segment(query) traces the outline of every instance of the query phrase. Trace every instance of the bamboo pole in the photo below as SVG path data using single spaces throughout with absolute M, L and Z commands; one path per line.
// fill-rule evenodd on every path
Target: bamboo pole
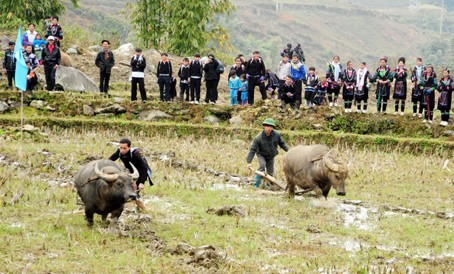
M 286 190 L 286 186 L 284 182 L 280 181 L 279 181 L 272 176 L 261 171 L 257 170 L 254 170 L 251 166 L 249 169 L 253 171 L 256 174 L 267 180 L 271 183 L 277 186 L 283 190 Z

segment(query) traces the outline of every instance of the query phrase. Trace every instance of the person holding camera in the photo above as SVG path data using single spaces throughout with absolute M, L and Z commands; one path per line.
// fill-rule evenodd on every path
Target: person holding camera
M 218 83 L 219 75 L 217 71 L 218 65 L 219 67 L 219 62 L 215 59 L 213 54 L 209 54 L 211 55 L 208 55 L 208 60 L 204 67 L 206 87 L 206 91 L 205 104 L 209 104 L 211 100 L 211 104 L 216 104 L 216 102 L 218 98 L 217 83 Z

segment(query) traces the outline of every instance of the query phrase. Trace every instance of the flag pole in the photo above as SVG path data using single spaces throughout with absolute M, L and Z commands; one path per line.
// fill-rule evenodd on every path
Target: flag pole
M 23 96 L 24 92 L 22 90 L 21 93 L 21 141 L 23 141 L 23 136 L 24 122 L 23 107 L 23 100 L 24 94 Z
M 14 56 L 16 59 L 15 83 L 15 86 L 20 90 L 21 94 L 21 141 L 23 138 L 24 117 L 23 110 L 23 99 L 24 95 L 23 94 L 27 89 L 27 82 L 28 68 L 25 62 L 22 52 L 22 26 L 20 26 L 18 32 L 14 50 Z

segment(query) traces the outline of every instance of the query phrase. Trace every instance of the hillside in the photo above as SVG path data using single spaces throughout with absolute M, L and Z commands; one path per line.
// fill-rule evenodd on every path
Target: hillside
M 274 65 L 278 62 L 278 53 L 289 41 L 294 45 L 301 42 L 306 54 L 306 63 L 320 68 L 335 55 L 340 55 L 343 63 L 350 59 L 356 63 L 363 60 L 370 64 L 376 62 L 379 56 L 386 55 L 394 59 L 405 55 L 411 64 L 415 58 L 423 55 L 423 48 L 440 38 L 438 33 L 440 8 L 430 5 L 420 5 L 418 10 L 412 10 L 406 5 L 395 3 L 403 1 L 371 1 L 366 5 L 361 1 L 334 0 L 312 1 L 257 1 L 234 1 L 237 7 L 237 12 L 229 18 L 224 19 L 224 25 L 229 26 L 233 45 L 242 51 L 248 53 L 257 48 L 261 50 L 267 61 L 271 59 Z M 445 23 L 444 31 L 449 31 L 452 37 L 452 24 Z M 432 62 L 436 60 L 426 60 Z
M 289 42 L 302 44 L 306 54 L 307 64 L 321 68 L 335 55 L 340 55 L 343 63 L 350 59 L 356 63 L 363 60 L 373 66 L 380 55 L 388 55 L 391 59 L 391 65 L 401 56 L 407 57 L 408 63 L 412 64 L 415 58 L 421 56 L 427 61 L 440 65 L 453 64 L 452 60 L 445 61 L 448 55 L 444 47 L 451 46 L 454 31 L 452 3 L 446 3 L 443 12 L 443 35 L 440 37 L 440 16 L 442 12 L 439 1 L 423 0 L 416 6 L 409 6 L 409 2 L 387 0 L 383 1 L 337 0 L 308 1 L 286 0 L 254 0 L 248 1 L 232 0 L 237 10 L 232 16 L 219 18 L 220 22 L 230 31 L 231 41 L 234 48 L 232 56 L 241 52 L 248 55 L 255 49 L 260 50 L 268 66 L 274 67 L 279 60 L 279 51 Z M 66 22 L 76 23 L 91 31 L 96 36 L 113 36 L 121 42 L 131 41 L 136 42 L 135 36 L 131 31 L 131 27 L 125 17 L 126 3 L 131 1 L 80 0 L 80 8 L 75 10 L 70 5 L 64 18 Z

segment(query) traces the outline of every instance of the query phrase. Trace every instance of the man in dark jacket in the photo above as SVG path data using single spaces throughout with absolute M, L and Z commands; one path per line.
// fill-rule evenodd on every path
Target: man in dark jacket
M 260 92 L 262 96 L 262 100 L 265 100 L 267 97 L 265 87 L 265 78 L 266 72 L 265 65 L 258 51 L 254 51 L 253 58 L 248 61 L 246 68 L 248 79 L 248 103 L 253 106 L 254 100 L 254 94 L 255 86 L 259 86 Z
M 208 55 L 208 60 L 203 69 L 205 73 L 206 91 L 206 95 L 205 102 L 203 103 L 208 104 L 211 100 L 211 104 L 215 104 L 218 98 L 217 83 L 218 83 L 219 75 L 217 70 L 219 65 L 219 62 L 215 59 L 213 54 L 209 54 L 211 55 Z
M 13 85 L 12 82 L 15 76 L 16 63 L 16 59 L 14 56 L 14 52 L 15 42 L 11 41 L 9 43 L 9 48 L 5 52 L 3 61 L 2 66 L 3 70 L 3 74 L 7 76 L 9 89 L 13 89 Z
M 131 141 L 126 138 L 122 138 L 119 143 L 119 149 L 115 152 L 109 157 L 110 160 L 115 161 L 119 159 L 123 162 L 124 166 L 133 174 L 133 169 L 131 164 L 138 170 L 139 176 L 137 180 L 134 184 L 133 187 L 137 194 L 144 188 L 144 185 L 148 177 L 148 172 L 147 165 L 144 160 L 139 150 L 131 147 Z M 142 199 L 138 199 L 136 204 L 143 209 L 145 209 Z M 151 185 L 151 179 L 150 182 Z
M 197 54 L 194 54 L 194 60 L 191 61 L 189 67 L 189 79 L 188 79 L 190 86 L 190 92 L 191 96 L 190 103 L 193 104 L 199 104 L 200 100 L 200 93 L 201 81 L 203 73 L 203 69 L 202 71 L 203 66 L 201 61 L 200 58 L 201 57 L 199 53 L 195 53 Z
M 54 43 L 55 39 L 52 35 L 47 38 L 48 44 L 43 50 L 42 55 L 47 87 L 48 92 L 54 90 L 55 86 L 55 75 L 61 61 L 61 53 L 59 48 Z
M 172 66 L 170 60 L 168 60 L 168 54 L 166 53 L 161 53 L 161 59 L 158 63 L 157 68 L 157 73 L 160 95 L 160 101 L 163 102 L 170 102 L 171 96 L 170 90 L 171 86 L 172 72 Z
M 277 147 L 280 146 L 283 150 L 288 151 L 288 146 L 283 140 L 280 134 L 276 131 L 274 129 L 276 125 L 272 118 L 266 118 L 262 124 L 264 126 L 264 130 L 254 138 L 254 140 L 247 157 L 248 168 L 252 168 L 252 161 L 256 153 L 260 164 L 259 171 L 266 171 L 268 175 L 274 176 L 274 158 L 278 153 Z M 258 174 L 256 177 L 256 181 L 254 185 L 256 187 L 260 187 L 260 177 Z
M 131 59 L 130 63 L 132 72 L 131 73 L 131 101 L 137 101 L 137 86 L 138 84 L 142 100 L 145 104 L 147 101 L 147 95 L 146 95 L 144 79 L 145 75 L 144 71 L 146 67 L 146 60 L 142 53 L 142 49 L 136 47 L 135 51 L 135 55 Z
M 95 65 L 100 68 L 100 84 L 99 88 L 101 93 L 105 93 L 107 95 L 109 87 L 109 84 L 111 72 L 112 67 L 115 65 L 115 61 L 113 53 L 109 50 L 110 42 L 107 40 L 102 40 L 102 44 L 103 50 L 98 53 L 95 61 Z

